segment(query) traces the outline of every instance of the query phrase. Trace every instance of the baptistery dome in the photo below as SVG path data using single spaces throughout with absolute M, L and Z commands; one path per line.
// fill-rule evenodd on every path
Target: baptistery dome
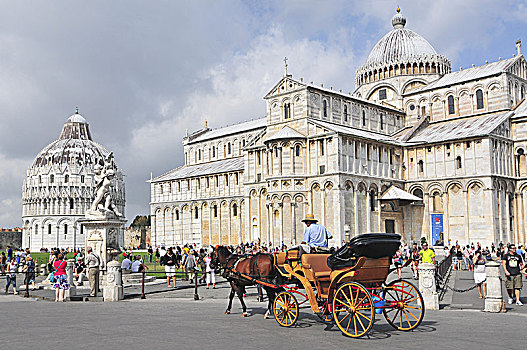
M 93 140 L 90 131 L 88 121 L 77 112 L 69 117 L 62 128 L 59 138 L 42 149 L 35 158 L 27 173 L 23 186 L 23 245 L 33 250 L 56 247 L 77 249 L 84 246 L 84 233 L 77 220 L 84 217 L 85 210 L 89 209 L 94 196 L 95 185 L 94 181 L 95 167 L 104 164 L 104 158 L 108 156 L 110 152 L 103 146 Z M 115 185 L 112 191 L 111 195 L 120 212 L 124 214 L 125 196 L 125 191 L 122 173 L 119 169 L 115 177 Z

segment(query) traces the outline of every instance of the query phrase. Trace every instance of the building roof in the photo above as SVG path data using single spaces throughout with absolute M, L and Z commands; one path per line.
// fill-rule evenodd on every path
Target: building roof
M 380 198 L 381 201 L 398 200 L 413 202 L 417 201 L 421 202 L 423 200 L 422 199 L 392 185 Z
M 432 143 L 465 138 L 490 135 L 489 134 L 510 117 L 515 112 L 509 111 L 510 112 L 494 113 L 482 116 L 457 119 L 431 123 L 426 127 L 419 131 L 406 142 L 408 143 Z
M 505 71 L 505 70 L 523 55 L 511 58 L 494 62 L 449 73 L 437 80 L 421 88 L 413 90 L 407 94 L 414 94 L 420 92 L 432 90 L 469 81 L 500 74 Z
M 437 52 L 428 41 L 418 34 L 404 27 L 406 23 L 406 18 L 398 12 L 392 19 L 392 24 L 394 28 L 382 38 L 379 41 L 373 48 L 368 57 L 366 65 L 386 64 L 390 62 L 411 61 L 421 57 L 429 56 L 430 57 L 438 56 Z
M 288 126 L 284 126 L 281 130 L 272 135 L 264 140 L 264 142 L 267 142 L 275 140 L 290 139 L 298 139 L 305 138 L 306 136 L 302 134 Z
M 189 141 L 189 144 L 203 141 L 238 133 L 257 129 L 262 128 L 266 126 L 266 117 L 261 118 L 229 126 L 211 130 L 202 134 L 199 136 Z
M 310 122 L 331 130 L 338 133 L 356 136 L 362 138 L 385 142 L 398 142 L 390 136 L 370 131 L 356 128 L 348 126 L 340 125 L 318 120 L 313 119 L 309 119 Z
M 243 157 L 237 157 L 235 158 L 226 159 L 213 162 L 187 166 L 182 166 L 172 170 L 153 179 L 149 182 L 159 182 L 180 179 L 191 177 L 196 177 L 221 173 L 244 170 L 244 161 Z

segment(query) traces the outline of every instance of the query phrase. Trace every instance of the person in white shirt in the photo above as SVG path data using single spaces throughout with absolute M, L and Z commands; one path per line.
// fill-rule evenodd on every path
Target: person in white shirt
M 141 257 L 140 256 L 136 256 L 134 257 L 134 261 L 131 265 L 131 269 L 132 273 L 142 272 L 149 269 L 148 268 L 145 264 L 144 265 L 141 261 Z
M 127 256 L 126 254 L 123 260 L 121 265 L 121 269 L 124 271 L 125 270 L 130 270 L 132 265 L 132 261 L 128 258 L 128 254 Z

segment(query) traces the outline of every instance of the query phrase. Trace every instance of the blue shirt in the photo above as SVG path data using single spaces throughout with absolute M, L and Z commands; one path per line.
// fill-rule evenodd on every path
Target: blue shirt
M 312 223 L 310 226 L 305 228 L 303 241 L 310 246 L 328 247 L 327 240 L 333 237 L 327 230 L 324 226 L 318 224 Z

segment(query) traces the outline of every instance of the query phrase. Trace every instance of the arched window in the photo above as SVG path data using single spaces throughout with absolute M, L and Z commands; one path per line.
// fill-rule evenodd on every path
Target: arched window
M 366 115 L 364 109 L 362 112 L 362 126 L 366 126 Z
M 235 202 L 232 207 L 233 211 L 233 216 L 237 216 L 238 214 L 238 210 L 237 205 Z
M 525 97 L 525 88 L 523 85 L 521 88 L 521 99 L 523 100 Z
M 242 145 L 244 148 L 246 144 L 246 140 L 244 139 L 242 139 Z
M 422 199 L 424 195 L 423 196 L 423 191 L 420 189 L 418 188 L 413 191 L 413 195 Z
M 476 91 L 476 95 L 477 109 L 483 109 L 484 107 L 483 97 L 483 93 L 481 89 L 479 89 Z
M 50 224 L 48 224 L 48 234 L 51 234 L 52 229 L 52 225 Z
M 376 191 L 373 189 L 371 189 L 370 192 L 370 209 L 371 211 L 375 211 L 376 207 Z
M 231 144 L 229 141 L 228 146 L 228 154 L 231 154 Z
M 456 159 L 456 167 L 457 169 L 461 169 L 462 167 L 462 161 L 461 156 L 457 156 Z
M 198 207 L 195 207 L 195 211 L 194 209 L 195 213 L 194 217 L 195 215 L 195 219 L 198 219 L 199 218 L 199 214 Z
M 292 117 L 291 116 L 290 103 L 285 103 L 284 106 L 283 110 L 284 112 L 284 119 L 288 119 Z
M 325 100 L 323 100 L 323 117 L 326 118 L 327 118 L 328 114 L 327 107 L 327 101 Z
M 344 117 L 344 121 L 347 122 L 348 120 L 348 110 L 347 105 L 344 105 L 343 113 Z
M 215 177 L 215 186 L 218 187 L 219 185 L 219 178 L 217 174 Z
M 296 157 L 300 156 L 300 145 L 296 145 L 295 148 L 295 156 L 298 156 Z
M 69 201 L 69 206 L 70 210 L 74 209 L 74 202 L 73 198 L 70 198 Z
M 201 160 L 201 155 L 202 157 L 201 150 L 202 149 L 199 149 L 198 152 L 198 160 Z
M 216 155 L 216 148 L 214 145 L 212 148 L 212 157 L 214 157 L 215 159 Z
M 419 173 L 423 173 L 424 171 L 424 164 L 423 160 L 419 160 L 418 163 L 418 171 Z
M 54 174 L 50 175 L 50 183 L 54 183 L 54 175 L 52 175 Z
M 382 113 L 380 115 L 380 130 L 384 130 L 384 117 Z
M 42 182 L 42 177 L 43 176 L 39 175 L 39 184 L 43 183 Z
M 69 176 L 67 173 L 65 176 L 64 182 L 67 183 L 69 182 Z
M 39 224 L 35 225 L 35 235 L 38 235 L 38 227 L 39 229 L 38 225 Z
M 81 183 L 84 183 L 85 179 L 85 176 L 83 175 L 81 175 Z
M 238 173 L 235 173 L 235 184 L 238 185 L 239 183 L 239 177 Z
M 64 224 L 64 235 L 67 235 L 68 231 L 68 225 L 66 224 Z
M 214 205 L 213 208 L 213 215 L 216 219 L 218 213 L 217 209 L 217 205 Z
M 229 186 L 229 176 L 227 173 L 225 176 L 225 185 L 228 186 Z
M 455 113 L 454 97 L 451 95 L 449 96 L 448 97 L 448 112 L 450 115 Z

